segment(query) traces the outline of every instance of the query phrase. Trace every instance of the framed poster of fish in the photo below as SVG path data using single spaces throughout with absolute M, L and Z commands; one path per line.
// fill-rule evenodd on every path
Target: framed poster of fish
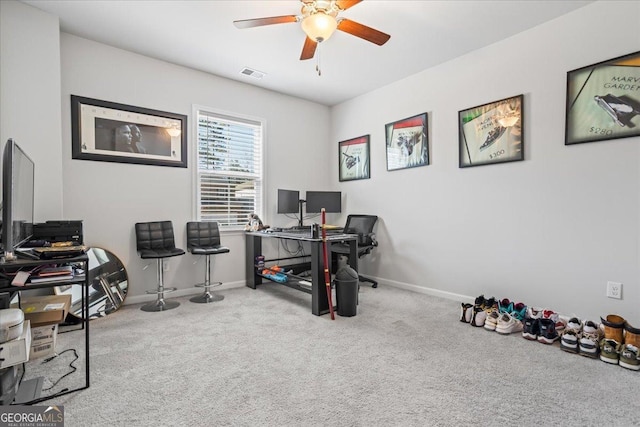
M 565 145 L 570 145 L 582 143 L 638 136 L 640 135 L 640 51 L 567 72 L 566 120 L 565 129 Z
M 459 111 L 459 164 L 460 168 L 524 160 L 523 117 L 523 94 Z
M 353 180 L 370 179 L 370 169 L 369 138 L 369 134 L 355 138 L 339 142 L 339 182 Z

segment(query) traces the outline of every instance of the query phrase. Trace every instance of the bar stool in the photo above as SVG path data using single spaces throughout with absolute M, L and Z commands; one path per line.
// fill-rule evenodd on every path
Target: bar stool
M 221 246 L 219 227 L 217 222 L 187 222 L 187 248 L 193 255 L 204 255 L 206 260 L 205 271 L 205 278 L 204 283 L 194 285 L 205 289 L 202 295 L 191 298 L 190 301 L 197 303 L 207 303 L 224 300 L 224 296 L 211 293 L 211 287 L 220 286 L 222 282 L 211 282 L 211 261 L 210 256 L 230 252 L 229 248 Z
M 164 265 L 164 259 L 170 257 L 184 255 L 185 251 L 175 246 L 173 227 L 171 221 L 159 221 L 155 222 L 136 223 L 135 227 L 137 246 L 137 250 L 142 259 L 157 259 L 157 289 L 153 291 L 146 291 L 151 294 L 157 294 L 157 299 L 155 302 L 146 304 L 141 307 L 142 311 L 152 312 L 165 311 L 178 307 L 180 303 L 176 301 L 165 301 L 164 296 L 165 293 L 176 291 L 176 287 L 170 288 L 165 288 L 163 279 Z

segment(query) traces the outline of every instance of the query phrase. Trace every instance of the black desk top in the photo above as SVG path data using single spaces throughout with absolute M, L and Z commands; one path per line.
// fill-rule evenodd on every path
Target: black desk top
M 265 231 L 247 232 L 246 234 L 255 236 L 288 239 L 315 242 L 322 242 L 322 237 L 313 238 L 310 231 L 305 230 L 301 231 L 295 231 L 281 231 L 277 232 L 273 231 Z M 342 234 L 344 233 L 337 234 L 329 233 L 325 236 L 327 241 L 333 241 L 358 240 L 358 234 Z

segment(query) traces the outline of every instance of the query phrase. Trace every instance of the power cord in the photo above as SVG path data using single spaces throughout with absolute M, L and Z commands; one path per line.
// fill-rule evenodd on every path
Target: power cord
M 48 391 L 55 387 L 62 379 L 73 373 L 77 371 L 76 365 L 75 367 L 73 363 L 79 359 L 78 353 L 77 353 L 76 349 L 68 349 L 61 352 L 43 360 L 42 364 L 47 363 L 59 356 L 67 352 L 72 351 L 74 354 L 74 359 L 70 362 L 69 366 L 71 369 L 70 371 L 63 375 L 57 380 L 48 388 L 43 388 L 42 391 Z

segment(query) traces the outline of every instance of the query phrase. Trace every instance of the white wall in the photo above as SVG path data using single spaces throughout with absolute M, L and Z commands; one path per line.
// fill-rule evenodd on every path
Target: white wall
M 70 94 L 187 115 L 192 130 L 192 104 L 267 119 L 267 138 L 266 162 L 268 166 L 266 192 L 267 202 L 265 223 L 293 225 L 289 219 L 275 215 L 276 188 L 308 189 L 330 187 L 330 178 L 322 171 L 331 157 L 325 147 L 329 139 L 328 132 L 329 108 L 323 106 L 146 57 L 63 33 L 61 37 L 63 143 L 64 210 L 67 217 L 83 219 L 87 244 L 109 249 L 119 256 L 127 268 L 132 288 L 130 296 L 138 296 L 155 286 L 155 267 L 142 270 L 146 263 L 139 259 L 135 247 L 134 223 L 143 221 L 173 220 L 177 246 L 185 248 L 185 223 L 194 219 L 192 184 L 194 180 L 194 158 L 190 156 L 188 169 L 77 160 L 71 160 L 71 135 Z M 214 279 L 225 283 L 244 282 L 244 233 L 223 235 L 223 244 L 231 248 L 231 254 L 214 257 Z M 194 292 L 193 284 L 203 281 L 204 260 L 194 267 L 195 256 L 187 256 L 169 260 L 170 270 L 165 276 L 167 286 L 175 286 L 188 292 Z M 195 144 L 193 131 L 188 136 L 189 153 L 193 155 Z M 129 302 L 138 300 L 128 297 Z
M 455 298 L 471 298 L 481 294 L 515 300 L 593 319 L 617 312 L 640 327 L 639 240 L 639 153 L 640 137 L 568 146 L 564 146 L 564 115 L 567 71 L 640 50 L 640 2 L 598 2 L 523 33 L 331 108 L 332 138 L 333 142 L 371 133 L 371 179 L 341 183 L 339 189 L 349 194 L 352 210 L 380 215 L 377 232 L 380 244 L 373 259 L 362 262 L 361 269 L 394 285 Z M 525 162 L 458 169 L 457 111 L 524 93 Z M 431 166 L 386 172 L 384 124 L 424 112 L 429 113 Z M 623 282 L 623 301 L 605 298 L 607 280 Z
M 4 147 L 7 139 L 12 137 L 36 163 L 35 176 L 37 183 L 35 194 L 35 220 L 60 219 L 62 215 L 62 155 L 61 148 L 60 80 L 59 23 L 57 17 L 13 1 L 0 1 L 0 147 Z

